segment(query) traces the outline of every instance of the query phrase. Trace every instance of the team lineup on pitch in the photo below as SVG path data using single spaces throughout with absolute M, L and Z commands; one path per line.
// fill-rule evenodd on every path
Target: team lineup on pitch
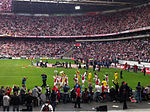
M 54 76 L 56 76 L 55 72 L 53 71 L 57 70 L 59 72 L 64 71 L 64 72 L 68 77 L 68 85 L 72 87 L 75 85 L 75 80 L 74 80 L 77 69 L 78 68 L 67 68 L 69 69 L 63 68 L 58 68 L 50 67 L 44 68 L 33 66 L 30 65 L 30 61 L 28 60 L 8 60 L 4 62 L 4 60 L 1 60 L 3 64 L 0 65 L 1 71 L 0 78 L 1 76 L 1 85 L 9 86 L 13 86 L 15 84 L 21 86 L 21 81 L 24 76 L 28 77 L 27 78 L 26 84 L 27 88 L 32 88 L 36 85 L 41 86 L 42 84 L 42 79 L 40 75 L 44 73 L 47 75 L 47 84 L 51 86 L 49 87 L 53 87 L 54 83 Z M 110 69 L 105 68 L 101 68 L 100 72 L 95 71 L 94 73 L 91 67 L 90 69 L 89 67 L 88 74 L 91 70 L 92 75 L 91 82 L 94 86 L 95 84 L 95 82 L 93 78 L 95 78 L 95 73 L 98 74 L 99 78 L 101 82 L 105 79 L 105 75 L 108 74 L 109 76 L 109 87 L 114 86 L 112 82 L 113 79 L 114 81 L 114 73 L 117 72 L 118 74 L 119 79 L 119 83 L 121 83 L 121 81 L 126 81 L 130 87 L 135 88 L 137 84 L 138 81 L 143 80 L 142 82 L 141 82 L 143 86 L 148 86 L 149 84 L 149 75 L 147 74 L 145 78 L 143 75 L 144 74 L 140 72 L 136 73 L 132 72 L 132 70 L 129 72 L 128 72 L 124 70 L 123 73 L 123 79 L 120 79 L 120 73 L 121 69 L 113 68 L 108 68 Z M 81 75 L 80 76 L 79 82 L 81 85 L 82 87 L 82 74 L 84 74 L 86 70 L 87 69 L 81 68 L 83 69 L 78 69 Z M 85 87 L 89 86 L 88 85 L 88 75 L 87 75 L 85 83 Z M 56 60 L 48 60 L 51 64 L 56 62 Z M 70 62 L 67 60 L 60 60 L 62 61 L 66 61 Z M 34 61 L 36 61 L 35 59 Z M 7 75 L 4 75 L 5 74 Z

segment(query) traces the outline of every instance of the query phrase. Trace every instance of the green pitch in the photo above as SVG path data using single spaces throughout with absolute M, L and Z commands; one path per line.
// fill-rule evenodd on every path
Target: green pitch
M 41 68 L 33 66 L 31 66 L 31 60 L 15 60 L 3 59 L 5 60 L 0 60 L 0 86 L 4 85 L 5 87 L 8 86 L 12 87 L 15 84 L 20 86 L 18 87 L 21 87 L 22 79 L 25 75 L 27 78 L 26 85 L 28 89 L 32 89 L 35 85 L 40 86 L 42 85 L 42 81 L 41 74 L 46 73 L 48 77 L 47 82 L 47 84 L 51 86 L 52 88 L 54 80 L 53 76 L 55 75 L 54 70 L 60 71 L 64 71 L 68 76 L 69 86 L 72 87 L 73 87 L 75 83 L 74 80 L 73 80 L 76 69 L 74 68 L 70 69 L 72 68 L 64 69 L 66 68 Z M 124 70 L 123 73 L 123 79 L 119 79 L 119 85 L 123 81 L 127 82 L 129 86 L 133 88 L 134 90 L 137 85 L 137 84 L 140 80 L 142 86 L 145 86 L 150 85 L 150 75 L 148 74 L 144 77 L 143 73 L 140 72 L 136 73 L 132 72 L 128 72 Z M 105 68 L 101 68 L 101 72 L 98 73 L 101 81 L 105 78 L 104 75 L 109 74 L 109 85 L 110 87 L 113 86 L 112 81 L 114 78 L 114 72 L 118 72 L 119 75 L 121 69 L 111 68 L 109 69 Z M 69 60 L 48 60 L 49 63 L 54 63 L 57 61 L 71 62 L 74 63 L 73 61 Z M 94 77 L 94 73 L 92 69 L 87 70 L 90 71 L 92 71 L 92 75 L 93 85 L 95 85 L 95 83 L 93 79 Z M 80 73 L 83 74 L 86 70 L 84 69 L 79 69 Z M 86 88 L 88 86 L 88 82 L 84 82 L 87 84 L 85 84 Z M 35 64 L 36 61 L 37 60 L 33 60 Z M 80 81 L 81 83 L 81 78 Z M 45 61 L 44 59 L 43 61 Z M 119 76 L 120 78 L 120 75 Z

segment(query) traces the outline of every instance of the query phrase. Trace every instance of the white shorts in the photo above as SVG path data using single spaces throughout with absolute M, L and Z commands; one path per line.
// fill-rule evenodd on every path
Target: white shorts
M 86 80 L 82 80 L 82 83 L 86 82 L 84 81 Z

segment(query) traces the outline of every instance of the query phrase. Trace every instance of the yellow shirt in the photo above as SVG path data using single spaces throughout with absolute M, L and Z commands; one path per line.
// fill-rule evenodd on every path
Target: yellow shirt
M 92 75 L 92 73 L 89 73 L 89 79 L 91 79 Z
M 102 82 L 105 88 L 107 83 L 105 80 L 103 81 Z
M 115 73 L 115 79 L 118 79 L 118 73 Z
M 76 73 L 78 75 L 81 73 L 77 70 Z

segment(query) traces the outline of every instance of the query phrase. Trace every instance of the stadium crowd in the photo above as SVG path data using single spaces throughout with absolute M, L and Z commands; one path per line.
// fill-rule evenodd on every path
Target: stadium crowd
M 114 13 L 106 15 L 102 15 L 84 16 L 57 16 L 45 17 L 27 16 L 7 15 L 0 15 L 0 35 L 22 36 L 65 36 L 80 35 L 103 34 L 114 33 L 122 31 L 134 29 L 149 26 L 150 20 L 150 13 L 149 15 L 150 10 L 150 6 L 149 5 L 147 6 L 143 6 L 138 8 L 134 8 L 132 9 Z
M 0 0 L 0 11 L 11 11 L 12 0 Z
M 117 59 L 135 61 L 139 61 L 150 62 L 150 50 L 149 52 L 150 46 L 150 39 L 148 38 L 144 38 L 146 39 L 136 39 L 120 41 L 108 42 L 81 42 L 81 45 L 78 49 L 78 47 L 75 49 L 72 57 L 81 58 L 87 57 L 85 58 L 89 59 L 108 59 Z
M 71 57 L 77 58 L 81 58 L 85 60 L 85 58 L 88 59 L 93 59 L 91 58 L 98 60 L 108 59 L 112 60 L 115 59 L 120 60 L 118 59 L 124 60 L 137 61 L 150 62 L 150 42 L 149 38 L 145 38 L 143 39 L 136 39 L 119 41 L 107 42 L 80 42 L 81 46 L 77 47 L 74 47 L 73 52 L 71 55 Z M 75 44 L 78 44 L 78 42 L 72 41 L 61 41 L 51 40 L 39 39 L 41 40 L 35 39 L 31 40 L 27 39 L 6 39 L 4 38 L 0 40 L 0 51 L 1 57 L 5 56 L 16 57 L 24 56 L 29 57 L 45 57 L 45 56 L 49 57 L 53 57 L 64 54 L 66 52 L 71 50 Z
M 0 48 L 1 56 L 14 56 L 21 57 L 19 56 L 38 57 L 44 57 L 42 56 L 54 57 L 58 55 L 62 54 L 68 51 L 69 50 L 71 45 L 72 45 L 71 42 L 58 41 L 44 40 L 46 39 L 38 40 L 39 39 L 33 40 L 27 40 L 29 39 L 23 40 L 25 39 L 17 40 L 5 39 L 1 41 L 0 42 Z

